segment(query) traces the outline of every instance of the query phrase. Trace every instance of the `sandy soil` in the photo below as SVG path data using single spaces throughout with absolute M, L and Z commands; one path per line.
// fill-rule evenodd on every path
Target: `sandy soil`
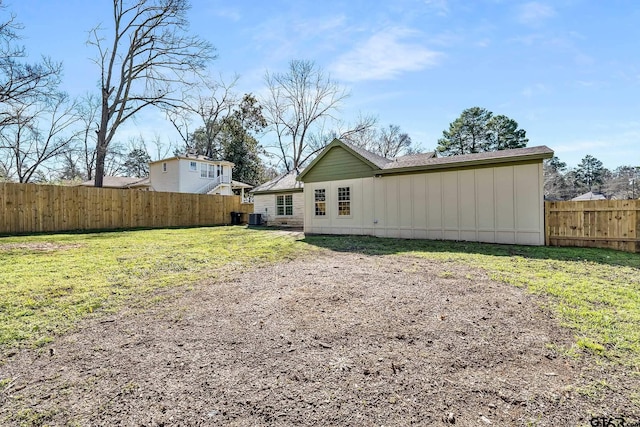
M 162 302 L 130 307 L 116 314 L 88 320 L 73 332 L 60 337 L 48 348 L 7 353 L 0 369 L 0 379 L 11 379 L 0 394 L 0 425 L 183 426 L 205 425 L 256 426 L 314 425 L 351 426 L 454 425 L 469 426 L 561 426 L 590 425 L 592 416 L 624 416 L 627 424 L 640 420 L 640 409 L 628 400 L 638 382 L 618 368 L 598 366 L 587 354 L 575 360 L 558 353 L 549 344 L 568 346 L 575 338 L 544 307 L 548 301 L 517 288 L 488 279 L 483 272 L 453 264 L 399 256 L 379 256 L 321 251 L 318 255 L 243 272 L 230 272 L 226 279 L 157 293 Z

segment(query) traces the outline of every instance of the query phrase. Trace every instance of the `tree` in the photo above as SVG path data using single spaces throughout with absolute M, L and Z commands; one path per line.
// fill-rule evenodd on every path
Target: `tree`
M 528 140 L 526 137 L 526 131 L 522 129 L 518 129 L 518 122 L 503 115 L 498 115 L 490 118 L 487 124 L 488 137 L 488 142 L 486 151 L 494 151 L 526 147 Z
M 525 130 L 519 129 L 517 122 L 503 115 L 493 116 L 492 112 L 480 107 L 473 107 L 463 111 L 460 117 L 450 124 L 448 130 L 443 131 L 443 137 L 438 140 L 437 152 L 444 156 L 465 154 L 525 147 L 528 141 Z
M 323 133 L 322 129 L 327 128 L 326 121 L 337 122 L 333 116 L 342 102 L 349 94 L 312 61 L 298 60 L 291 60 L 288 71 L 283 73 L 266 73 L 265 78 L 268 94 L 264 100 L 265 114 L 270 130 L 274 132 L 276 137 L 275 147 L 278 151 L 279 160 L 287 172 L 301 168 L 310 158 L 324 147 L 312 146 L 312 136 L 313 132 Z
M 34 100 L 30 103 L 16 103 L 10 113 L 16 120 L 11 124 L 5 124 L 0 135 L 0 163 L 7 176 L 15 178 L 18 182 L 25 183 L 30 182 L 36 178 L 41 182 L 46 174 L 42 169 L 53 170 L 55 160 L 72 150 L 74 142 L 78 134 L 73 128 L 78 119 L 74 113 L 75 105 L 69 101 L 66 94 L 59 93 L 45 101 Z
M 572 191 L 564 176 L 567 166 L 565 162 L 560 161 L 558 157 L 554 156 L 552 158 L 543 161 L 544 185 L 544 197 L 551 200 L 566 200 Z
M 100 98 L 90 93 L 79 99 L 76 109 L 79 118 L 80 130 L 78 146 L 76 152 L 79 158 L 76 162 L 81 163 L 84 170 L 84 177 L 88 180 L 93 180 L 96 160 L 97 134 L 94 130 L 95 123 L 97 122 L 100 109 Z
M 389 125 L 389 126 L 380 130 L 379 135 L 371 151 L 386 158 L 392 158 L 397 156 L 401 153 L 411 148 L 412 141 L 408 134 L 401 132 L 399 125 Z
M 264 174 L 264 165 L 260 156 L 264 151 L 254 135 L 262 131 L 267 126 L 261 107 L 254 96 L 250 94 L 245 94 L 241 101 L 237 102 L 233 109 L 210 118 L 214 122 L 205 122 L 205 125 L 195 130 L 186 141 L 186 149 L 195 149 L 198 154 L 214 154 L 216 158 L 221 158 L 234 163 L 233 177 L 237 180 L 251 184 L 259 184 Z M 227 99 L 232 99 L 231 95 L 227 94 Z M 214 128 L 215 132 L 208 132 Z M 206 150 L 213 147 L 212 151 Z
M 127 154 L 126 159 L 123 164 L 125 174 L 128 176 L 141 178 L 149 176 L 149 163 L 151 159 L 149 155 L 145 149 L 138 147 L 139 148 L 134 148 Z
M 605 181 L 603 187 L 606 194 L 616 199 L 638 199 L 640 196 L 640 167 L 635 167 L 626 165 L 628 166 L 620 166 L 613 171 L 611 178 Z
M 223 129 L 222 148 L 224 155 L 224 159 L 234 163 L 234 176 L 237 180 L 254 185 L 261 183 L 261 179 L 265 174 L 265 166 L 260 156 L 264 152 L 254 135 L 262 131 L 267 125 L 266 120 L 262 113 L 262 108 L 255 97 L 250 94 L 245 94 L 241 101 L 230 116 L 223 120 Z
M 594 187 L 602 184 L 605 172 L 602 162 L 590 155 L 586 155 L 581 161 L 576 170 L 576 180 L 591 191 L 593 191 Z
M 210 158 L 221 158 L 222 150 L 218 137 L 223 129 L 223 121 L 231 114 L 233 109 L 241 102 L 233 91 L 238 79 L 236 76 L 231 83 L 226 83 L 220 78 L 220 82 L 214 81 L 209 81 L 201 87 L 196 95 L 185 98 L 178 108 L 173 107 L 167 110 L 167 117 L 181 136 L 185 147 L 184 151 L 193 150 L 200 154 Z M 200 125 L 192 134 L 189 129 L 194 116 L 198 117 Z
M 49 57 L 43 57 L 41 62 L 30 64 L 22 61 L 27 55 L 25 48 L 15 43 L 20 39 L 19 32 L 24 27 L 15 21 L 15 16 L 11 14 L 9 18 L 0 22 L 0 127 L 15 124 L 20 118 L 16 117 L 15 113 L 20 110 L 19 104 L 30 104 L 36 99 L 43 99 L 50 95 L 56 95 L 63 64 L 52 61 Z M 0 0 L 0 10 L 4 8 L 3 0 Z
M 113 0 L 113 31 L 109 40 L 102 37 L 102 29 L 98 26 L 91 31 L 88 43 L 99 51 L 95 62 L 100 68 L 100 81 L 101 99 L 96 151 L 95 186 L 101 188 L 105 169 L 105 158 L 110 144 L 120 126 L 144 108 L 151 106 L 174 106 L 179 104 L 188 88 L 194 83 L 192 77 L 199 77 L 208 62 L 214 58 L 212 45 L 202 39 L 187 34 L 188 26 L 186 16 L 189 6 L 187 0 Z

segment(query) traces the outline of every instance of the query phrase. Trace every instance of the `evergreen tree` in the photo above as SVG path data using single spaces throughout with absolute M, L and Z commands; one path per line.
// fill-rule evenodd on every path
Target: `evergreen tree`
M 443 137 L 438 140 L 437 152 L 444 156 L 465 154 L 525 147 L 528 141 L 525 130 L 519 129 L 516 121 L 503 115 L 493 116 L 492 112 L 480 107 L 473 107 L 463 111 L 460 117 L 450 124 L 448 130 L 443 131 Z

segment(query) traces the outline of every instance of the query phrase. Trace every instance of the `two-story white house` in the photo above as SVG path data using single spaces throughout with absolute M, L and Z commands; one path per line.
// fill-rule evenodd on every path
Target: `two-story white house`
M 152 191 L 208 194 L 233 195 L 232 167 L 234 167 L 234 163 L 223 160 L 212 160 L 203 156 L 188 154 L 183 156 L 179 156 L 155 161 L 149 163 L 149 180 Z

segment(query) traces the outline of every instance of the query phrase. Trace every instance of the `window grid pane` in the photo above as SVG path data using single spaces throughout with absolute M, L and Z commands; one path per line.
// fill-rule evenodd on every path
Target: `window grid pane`
M 314 193 L 315 209 L 315 216 L 326 216 L 326 193 L 325 189 L 316 189 Z
M 338 216 L 347 216 L 351 215 L 350 208 L 350 187 L 338 187 Z
M 293 215 L 293 195 L 277 195 L 276 198 L 276 215 L 279 216 L 285 216 L 285 215 L 289 216 Z

